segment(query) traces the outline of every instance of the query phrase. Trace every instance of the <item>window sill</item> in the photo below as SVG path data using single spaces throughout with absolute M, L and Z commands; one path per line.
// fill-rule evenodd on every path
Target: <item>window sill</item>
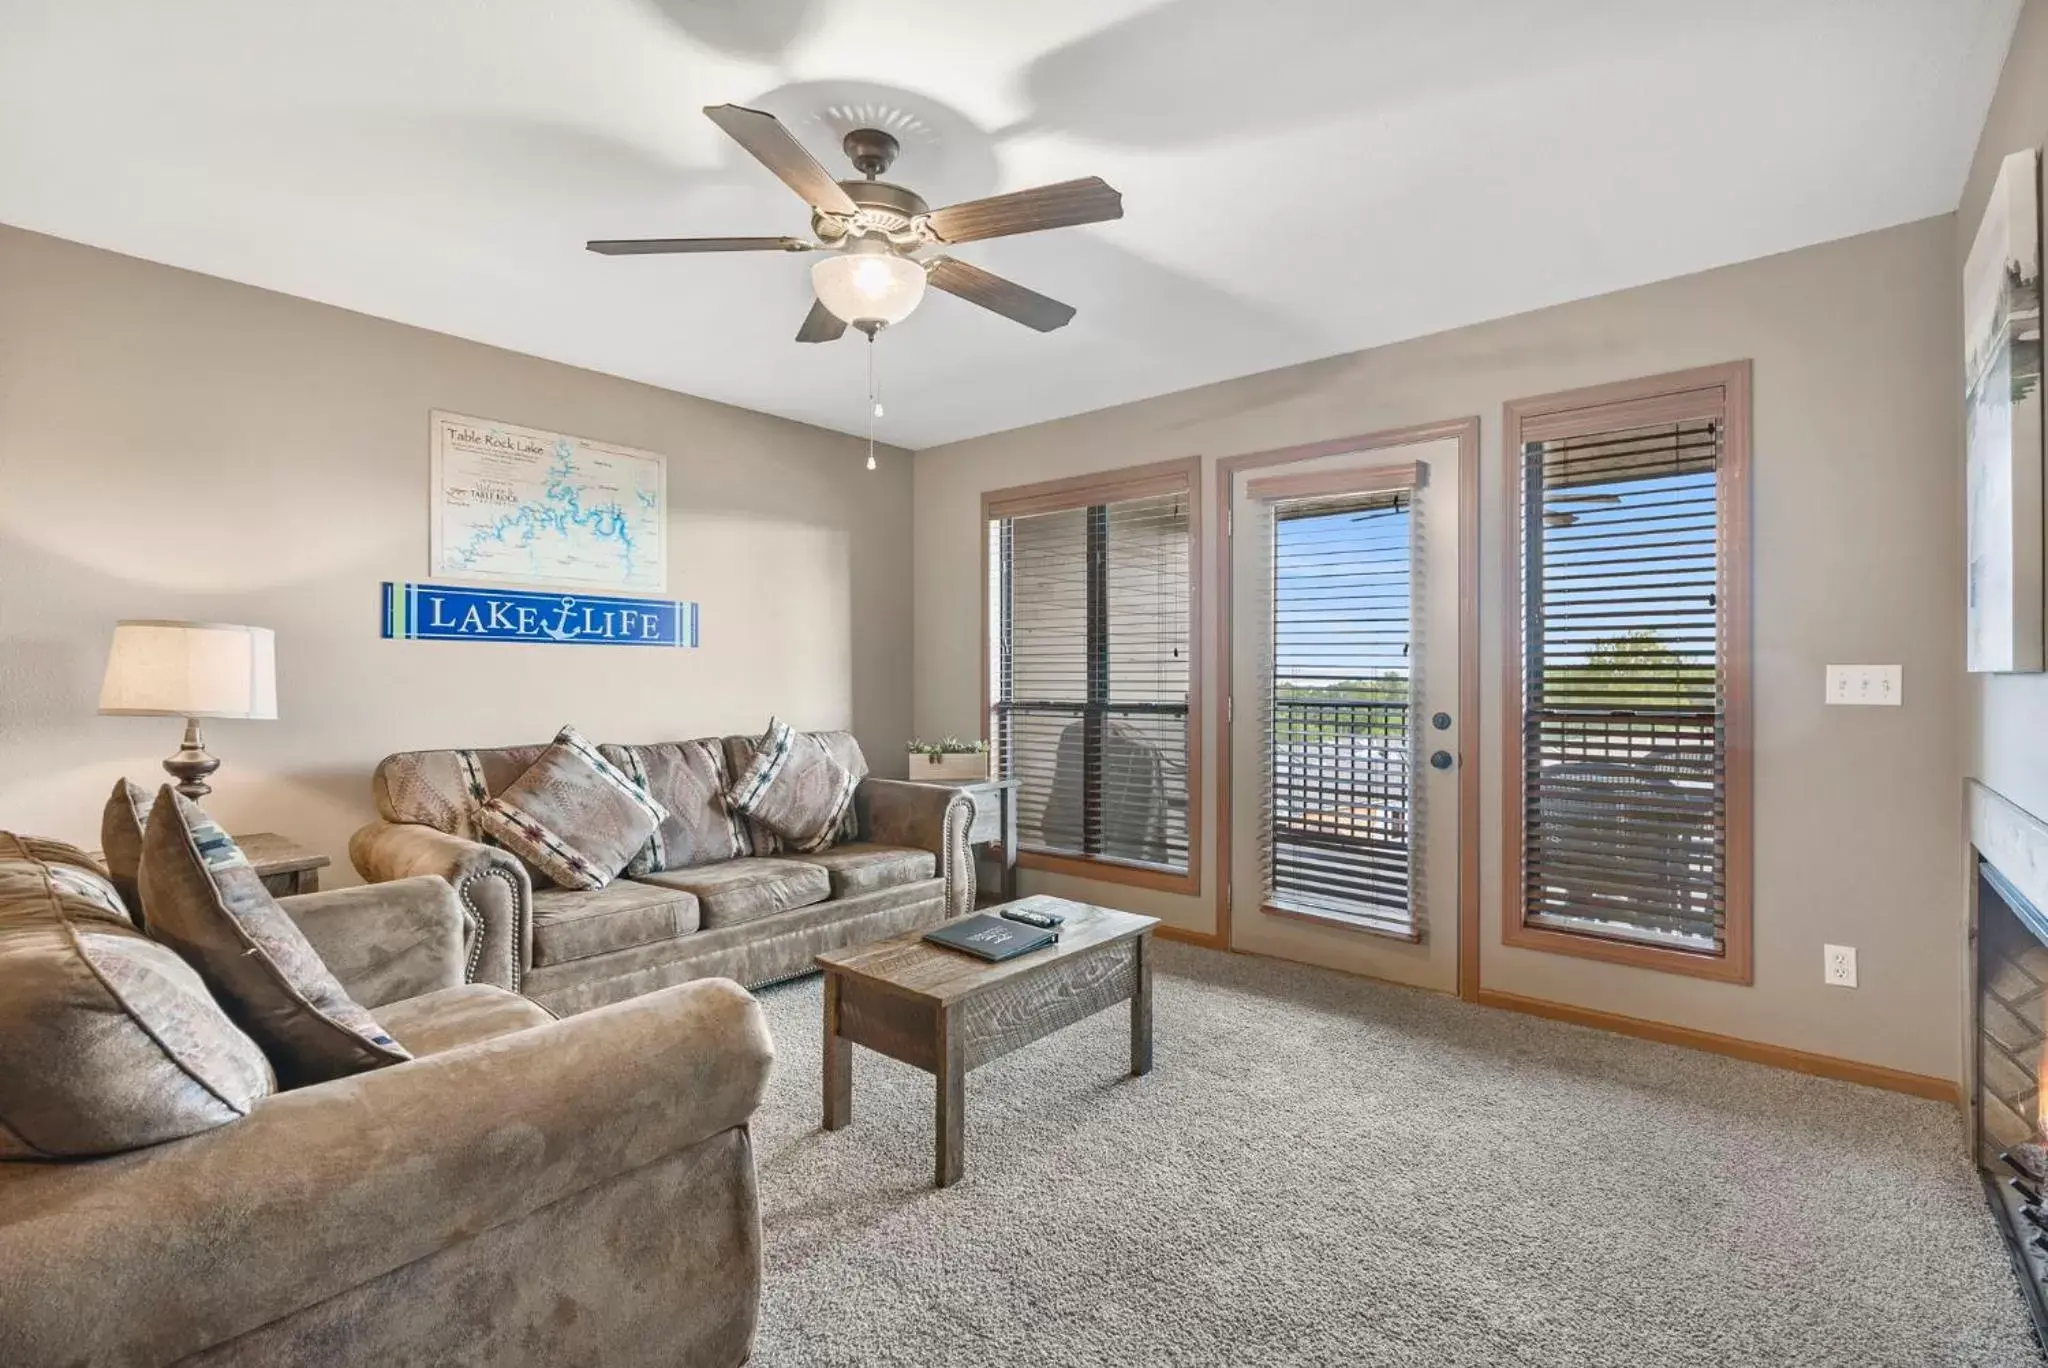
M 1748 986 L 1754 981 L 1747 944 L 1731 941 L 1722 955 L 1708 955 L 1589 934 L 1532 927 L 1513 919 L 1513 909 L 1503 923 L 1501 940 L 1506 946 L 1591 959 L 1621 965 Z
M 1200 892 L 1199 870 L 1193 868 L 1184 872 L 1163 867 L 1118 861 L 1100 857 L 1080 856 L 1021 848 L 1016 858 L 1019 869 L 1058 874 L 1074 878 L 1121 884 L 1196 897 Z
M 1419 928 L 1400 929 L 1392 925 L 1380 925 L 1335 913 L 1321 912 L 1266 904 L 1261 907 L 1262 914 L 1292 920 L 1297 920 L 1403 943 L 1421 944 L 1422 934 Z

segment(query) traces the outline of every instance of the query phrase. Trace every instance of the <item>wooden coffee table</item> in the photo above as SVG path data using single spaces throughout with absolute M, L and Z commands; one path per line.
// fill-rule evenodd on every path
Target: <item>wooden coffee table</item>
M 852 1120 L 852 1046 L 856 1043 L 933 1074 L 936 1082 L 936 1186 L 950 1187 L 963 1173 L 964 1082 L 967 1071 L 1097 1012 L 1128 1000 L 1131 1013 L 1131 1074 L 1142 1076 L 1152 1069 L 1151 933 L 1158 919 L 1040 895 L 1011 904 L 1054 910 L 1067 918 L 1057 945 L 994 965 L 921 940 L 923 931 L 815 957 L 824 974 L 824 1127 L 839 1131 Z

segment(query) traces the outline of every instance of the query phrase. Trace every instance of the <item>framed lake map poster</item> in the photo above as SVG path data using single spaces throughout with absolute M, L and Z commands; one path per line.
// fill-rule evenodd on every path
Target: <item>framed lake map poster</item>
M 667 588 L 666 461 L 657 453 L 436 410 L 432 420 L 431 573 L 470 580 L 662 594 Z
M 2038 150 L 2007 156 L 2000 169 L 1964 268 L 1964 306 L 1967 533 L 1968 547 L 1966 665 L 1970 672 L 2031 672 L 2043 670 L 2043 557 L 2042 288 Z

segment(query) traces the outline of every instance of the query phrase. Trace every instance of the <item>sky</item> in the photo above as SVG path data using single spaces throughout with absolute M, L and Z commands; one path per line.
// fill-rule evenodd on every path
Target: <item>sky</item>
M 1695 651 L 1710 648 L 1710 629 L 1640 607 L 1681 596 L 1692 609 L 1707 607 L 1715 590 L 1713 474 L 1703 473 L 1592 484 L 1548 493 L 1542 549 L 1553 664 L 1584 664 L 1593 643 L 1635 631 L 1649 630 L 1676 649 L 1684 632 Z M 1406 672 L 1410 630 L 1410 542 L 1416 523 L 1412 510 L 1406 507 L 1278 518 L 1274 530 L 1274 655 L 1276 674 L 1283 683 L 1309 686 Z M 1605 605 L 1597 618 L 1572 618 L 1596 602 Z

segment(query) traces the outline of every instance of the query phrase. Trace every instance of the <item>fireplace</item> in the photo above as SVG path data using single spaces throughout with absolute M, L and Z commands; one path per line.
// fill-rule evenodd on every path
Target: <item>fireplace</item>
M 1976 925 L 1973 1118 L 1976 1162 L 1992 1211 L 2000 1226 L 2041 1344 L 2048 1347 L 2048 1113 L 2041 1080 L 2048 1060 L 2048 916 L 1987 861 L 1980 861 Z

